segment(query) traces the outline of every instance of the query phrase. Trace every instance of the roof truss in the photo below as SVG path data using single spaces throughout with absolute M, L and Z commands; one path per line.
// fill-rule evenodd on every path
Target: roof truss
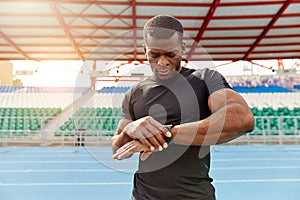
M 192 61 L 199 60 L 246 60 L 288 58 L 299 58 L 300 52 L 300 0 L 209 0 L 200 2 L 196 0 L 183 1 L 177 0 L 172 1 L 130 0 L 95 0 L 91 1 L 79 0 L 0 0 L 0 60 L 88 60 L 92 59 L 99 60 L 110 60 L 141 61 L 145 59 L 143 49 L 142 28 L 145 22 L 154 15 L 162 13 L 173 15 L 183 22 L 185 29 L 185 39 L 187 46 L 186 60 Z

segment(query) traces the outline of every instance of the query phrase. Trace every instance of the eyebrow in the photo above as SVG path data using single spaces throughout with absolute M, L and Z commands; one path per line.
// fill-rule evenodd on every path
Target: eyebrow
M 168 53 L 176 53 L 180 51 L 177 49 L 171 50 L 159 49 L 159 50 L 147 48 L 149 51 L 150 52 L 155 53 L 159 53 L 161 52 L 156 52 L 160 50 L 167 51 L 163 54 Z
M 154 51 L 153 50 L 149 50 L 149 53 L 157 54 L 161 55 L 164 54 L 168 54 L 173 53 L 174 54 L 178 54 L 178 51 L 177 50 L 173 51 L 167 51 L 163 53 Z

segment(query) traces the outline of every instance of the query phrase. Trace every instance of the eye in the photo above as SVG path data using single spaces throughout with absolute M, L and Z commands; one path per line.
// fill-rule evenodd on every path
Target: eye
M 152 58 L 156 58 L 160 56 L 160 53 L 152 52 L 150 50 L 149 54 Z
M 171 58 L 176 56 L 177 54 L 173 52 L 170 52 L 166 53 L 166 57 L 167 56 Z

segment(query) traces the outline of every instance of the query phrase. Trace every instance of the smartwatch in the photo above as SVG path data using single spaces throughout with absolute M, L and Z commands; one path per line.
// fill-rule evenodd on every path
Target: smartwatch
M 171 129 L 176 125 L 164 125 L 164 126 L 167 130 L 171 132 Z M 164 138 L 169 145 L 172 141 L 172 138 L 164 136 Z

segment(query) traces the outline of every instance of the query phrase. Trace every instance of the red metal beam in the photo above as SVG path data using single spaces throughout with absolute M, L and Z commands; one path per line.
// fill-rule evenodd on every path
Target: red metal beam
M 288 0 L 284 2 L 284 3 L 278 12 L 274 16 L 270 22 L 265 28 L 261 34 L 255 41 L 248 51 L 244 56 L 243 59 L 246 60 L 248 59 L 250 55 L 254 50 L 260 42 L 267 34 L 269 31 L 274 25 L 277 21 L 283 14 L 293 0 Z
M 93 52 L 93 54 L 112 55 L 118 55 L 122 54 L 127 55 L 136 55 L 134 56 L 140 55 L 144 55 L 144 52 L 141 51 L 137 52 L 124 52 L 118 51 L 118 46 L 117 46 L 114 52 L 108 51 L 99 51 Z M 300 53 L 300 49 L 295 49 L 297 50 L 284 50 L 262 51 L 258 51 L 253 53 L 252 55 L 259 54 L 266 54 L 293 53 Z M 213 55 L 227 55 L 244 54 L 244 51 L 237 51 L 231 52 L 223 51 L 219 51 L 217 52 L 212 52 L 204 53 L 198 52 L 193 54 L 196 55 L 208 55 L 206 54 Z M 75 53 L 72 51 L 27 51 L 28 54 L 49 54 L 47 55 L 55 54 L 59 54 L 61 55 L 66 54 L 70 54 Z M 16 53 L 15 51 L 0 51 L 0 54 L 11 54 Z M 88 54 L 91 52 L 87 51 L 83 51 L 82 53 L 84 54 Z
M 224 58 L 225 57 L 218 57 L 212 59 L 215 61 L 233 60 L 232 61 L 242 60 L 242 57 L 238 57 L 238 55 L 236 58 L 232 58 L 228 59 L 228 57 Z M 269 56 L 266 58 L 257 57 L 253 57 L 250 59 L 257 60 L 262 60 L 260 59 L 269 60 L 278 59 L 278 56 Z M 24 58 L 16 57 L 0 57 L 0 60 L 24 60 Z M 198 60 L 205 61 L 209 61 L 213 60 L 209 57 L 205 58 L 200 58 L 202 59 L 196 58 L 198 59 L 192 58 L 189 61 L 189 62 L 194 61 L 200 61 Z M 294 59 L 299 58 L 296 56 L 286 55 L 288 56 L 281 56 L 282 59 Z M 59 57 L 59 60 L 77 60 L 73 57 Z M 127 61 L 132 58 L 125 59 L 123 58 L 114 58 L 114 61 Z M 45 57 L 38 57 L 33 60 L 45 60 Z M 58 58 L 47 58 L 47 60 L 58 60 Z M 89 60 L 102 60 L 99 58 L 95 59 L 89 58 Z M 140 61 L 146 61 L 145 59 L 141 59 Z
M 11 46 L 20 54 L 27 60 L 31 60 L 31 58 L 23 51 L 12 41 L 3 33 L 2 32 L 1 30 L 0 32 L 0 36 Z
M 133 45 L 134 53 L 133 58 L 135 62 L 137 59 L 137 35 L 136 31 L 137 27 L 136 19 L 137 21 L 136 5 L 136 0 L 131 0 L 132 14 L 133 31 Z
M 213 44 L 209 45 L 201 45 L 201 47 L 206 48 L 247 48 L 251 46 L 252 45 L 246 44 Z M 40 47 L 46 47 L 44 46 L 51 47 L 69 47 L 69 44 L 56 43 L 46 44 L 45 43 L 33 44 L 28 43 L 26 44 L 22 43 L 24 44 L 19 44 L 16 46 L 23 47 L 29 47 L 33 46 Z M 261 44 L 257 45 L 260 47 L 275 47 L 280 46 L 278 47 L 285 46 L 300 46 L 300 42 L 294 42 L 296 43 L 290 42 L 287 42 L 283 43 L 279 43 Z M 129 45 L 115 44 L 103 44 L 100 46 L 104 47 L 123 48 L 127 48 L 128 46 Z M 96 47 L 96 45 L 94 44 L 78 44 L 79 47 Z M 0 46 L 5 46 L 3 47 L 11 46 L 8 44 L 0 44 Z M 189 48 L 192 46 L 187 45 L 187 48 Z
M 75 41 L 75 40 L 70 32 L 68 27 L 64 20 L 60 14 L 59 10 L 53 2 L 49 2 L 48 4 L 52 11 L 56 17 L 56 18 L 62 27 L 67 36 L 76 52 L 78 55 L 80 60 L 84 61 L 85 59 Z
M 232 61 L 218 65 L 215 66 L 216 68 L 219 67 L 231 64 L 235 62 L 238 62 L 236 61 Z
M 294 69 L 300 66 L 300 59 L 298 59 L 291 67 L 291 69 Z
M 74 42 L 77 41 L 76 47 L 93 47 L 96 45 L 90 44 L 79 44 L 77 40 L 93 39 L 98 42 L 97 39 L 106 39 L 112 36 L 93 36 L 94 31 L 101 29 L 109 31 L 110 30 L 127 30 L 131 28 L 137 29 L 136 21 L 139 19 L 147 19 L 152 16 L 142 15 L 137 16 L 136 11 L 136 6 L 151 6 L 155 7 L 160 6 L 167 7 L 193 7 L 200 6 L 208 8 L 212 6 L 211 3 L 171 2 L 136 2 L 136 0 L 132 1 L 102 1 L 68 0 L 59 0 L 55 1 L 51 0 L 0 0 L 0 2 L 21 2 L 52 3 L 58 6 L 64 7 L 67 4 L 79 4 L 90 5 L 94 4 L 99 6 L 106 5 L 119 6 L 127 6 L 132 8 L 132 16 L 129 14 L 123 15 L 123 11 L 120 14 L 112 13 L 109 9 L 107 14 L 72 13 L 59 13 L 62 19 L 65 17 L 74 18 L 81 18 L 89 22 L 91 25 L 86 26 L 66 25 L 66 29 L 71 29 L 74 31 L 78 31 L 75 29 L 93 29 L 89 35 L 71 35 Z M 195 41 L 204 40 L 251 40 L 256 41 L 257 37 L 255 36 L 240 35 L 240 37 L 203 37 L 204 31 L 238 30 L 258 30 L 265 31 L 267 27 L 263 26 L 223 27 L 210 27 L 206 26 L 203 30 L 202 36 L 199 27 L 185 27 L 185 30 L 190 31 L 198 31 L 199 37 L 193 38 L 186 38 L 190 40 L 195 39 Z M 220 2 L 218 7 L 236 7 L 259 6 L 261 7 L 269 5 L 282 5 L 288 1 L 282 0 L 263 0 L 265 1 L 253 2 Z M 132 25 L 126 22 L 127 26 L 98 26 L 88 21 L 88 18 L 96 18 L 119 19 L 123 22 L 128 19 L 132 19 Z M 210 20 L 260 19 L 273 18 L 275 15 L 265 14 L 259 15 L 249 15 L 211 16 Z M 15 28 L 18 30 L 22 31 L 22 28 L 30 28 L 43 29 L 52 28 L 61 29 L 62 26 L 47 25 L 43 26 L 35 25 L 4 25 L 0 28 Z M 51 13 L 44 14 L 32 13 L 0 13 L 0 16 L 37 17 L 54 17 Z M 266 53 L 265 51 L 254 51 L 256 47 L 271 46 L 275 47 L 284 45 L 293 46 L 299 46 L 299 43 L 292 43 L 286 42 L 279 44 L 261 44 L 258 42 L 251 53 L 251 60 L 255 54 L 260 55 Z M 217 45 L 203 45 L 204 48 L 228 48 L 243 47 L 251 49 L 254 45 L 244 44 L 229 44 Z M 41 35 L 37 36 L 23 35 L 5 35 L 9 38 L 66 38 L 65 35 Z M 127 45 L 133 46 L 135 50 L 131 52 L 132 59 L 137 59 L 137 57 L 141 52 L 137 53 L 137 39 L 141 43 L 142 37 L 135 36 L 134 40 L 129 37 L 119 38 L 131 40 Z M 300 34 L 292 34 L 284 35 L 266 35 L 262 38 L 300 38 Z M 179 16 L 184 13 L 178 13 L 177 19 L 188 20 L 203 20 L 209 17 L 197 16 Z M 25 44 L 14 44 L 19 47 L 28 46 L 26 47 L 35 46 L 64 46 L 66 47 L 71 45 L 65 44 Z M 270 29 L 298 28 L 298 24 L 278 25 L 273 24 Z M 300 13 L 283 13 L 277 18 L 292 17 L 299 17 Z M 283 53 L 292 53 L 299 52 L 299 50 L 291 50 L 279 51 Z M 225 55 L 229 53 L 223 52 L 213 52 L 212 55 Z M 123 45 L 106 46 L 114 48 L 112 49 L 125 46 Z M 291 4 L 300 3 L 300 0 L 293 0 Z M 267 52 L 276 54 L 280 52 L 276 50 Z M 87 51 L 83 51 L 80 53 L 84 56 Z M 240 53 L 245 54 L 245 52 L 236 52 L 228 54 Z M 197 48 L 195 45 L 193 52 Z M 43 54 L 48 52 L 39 52 Z M 33 54 L 35 51 L 31 51 Z M 48 53 L 53 54 L 53 52 Z
M 214 0 L 210 7 L 210 8 L 202 25 L 200 28 L 198 33 L 188 54 L 186 59 L 189 60 L 192 56 L 198 43 L 202 37 L 210 21 L 214 14 L 214 13 L 220 2 L 220 0 Z
M 137 6 L 161 6 L 166 7 L 170 6 L 187 7 L 210 7 L 211 5 L 211 3 L 203 3 L 185 2 L 137 2 Z M 261 2 L 255 1 L 251 2 L 222 2 L 221 1 L 220 6 L 225 7 L 230 7 L 245 6 L 249 6 L 268 5 L 275 5 L 282 4 L 286 1 L 284 0 L 266 0 L 264 1 L 259 1 Z
M 117 15 L 113 13 L 111 14 L 99 14 L 79 13 L 81 14 L 75 13 L 61 13 L 62 18 L 63 17 L 69 17 L 74 18 L 78 17 L 83 18 L 110 18 L 130 19 L 133 17 L 130 15 Z M 258 19 L 271 18 L 274 16 L 271 14 L 262 14 L 260 15 L 235 15 L 217 16 L 213 16 L 212 19 L 217 20 L 239 19 Z M 17 17 L 15 16 L 22 17 L 53 17 L 53 14 L 49 13 L 15 13 L 11 12 L 9 13 L 0 13 L 0 16 L 13 17 Z M 173 16 L 181 20 L 203 20 L 206 18 L 203 16 L 189 16 L 175 15 Z M 282 18 L 293 17 L 299 17 L 300 13 L 286 13 L 281 16 Z M 135 17 L 138 19 L 148 19 L 152 16 L 144 15 L 139 15 Z M 93 4 L 89 4 L 87 5 L 91 5 Z
M 129 5 L 129 2 L 121 1 L 105 1 L 87 0 L 0 0 L 0 2 L 10 2 L 8 3 L 15 2 L 20 2 L 31 3 L 29 2 L 38 3 L 53 3 L 51 2 L 60 3 L 77 4 L 91 4 L 112 5 Z
M 252 60 L 246 60 L 249 62 L 253 64 L 267 69 L 272 70 L 274 69 L 272 67 L 268 67 L 264 65 L 257 63 Z
M 216 31 L 235 30 L 262 30 L 266 27 L 264 26 L 233 26 L 229 27 L 207 27 L 206 31 Z M 74 29 L 98 29 L 100 28 L 106 30 L 129 30 L 127 29 L 132 27 L 130 26 L 127 27 L 123 26 L 107 26 L 87 25 L 83 25 L 85 26 L 79 25 L 70 25 L 67 27 Z M 61 28 L 60 26 L 50 25 L 11 25 L 5 24 L 7 25 L 1 25 L 2 28 L 5 28 L 10 29 L 8 28 L 20 29 L 24 28 L 29 29 L 57 29 Z M 296 28 L 298 28 L 300 24 L 291 24 L 289 25 L 281 25 L 273 26 L 272 29 Z M 185 31 L 198 31 L 200 27 L 185 27 Z M 138 29 L 143 27 L 136 27 Z M 17 37 L 19 36 L 14 36 Z
M 204 3 L 184 2 L 152 2 L 148 1 L 150 2 L 136 2 L 137 7 L 138 6 L 170 6 L 191 7 L 199 6 L 206 7 L 204 6 L 209 7 L 211 3 Z M 266 5 L 276 5 L 281 4 L 285 2 L 285 0 L 263 0 L 265 1 L 241 2 L 223 2 L 219 5 L 221 6 L 228 7 L 228 6 L 232 7 L 237 6 L 245 6 Z M 105 5 L 126 5 L 130 6 L 130 1 L 126 2 L 127 1 L 101 1 L 73 0 L 57 0 L 54 2 L 59 3 L 80 4 L 85 4 L 89 3 Z M 53 0 L 13 0 L 13 2 L 31 2 L 46 3 L 53 2 Z M 1 0 L 1 2 L 12 2 L 12 0 Z M 299 0 L 293 0 L 297 3 L 299 3 Z

